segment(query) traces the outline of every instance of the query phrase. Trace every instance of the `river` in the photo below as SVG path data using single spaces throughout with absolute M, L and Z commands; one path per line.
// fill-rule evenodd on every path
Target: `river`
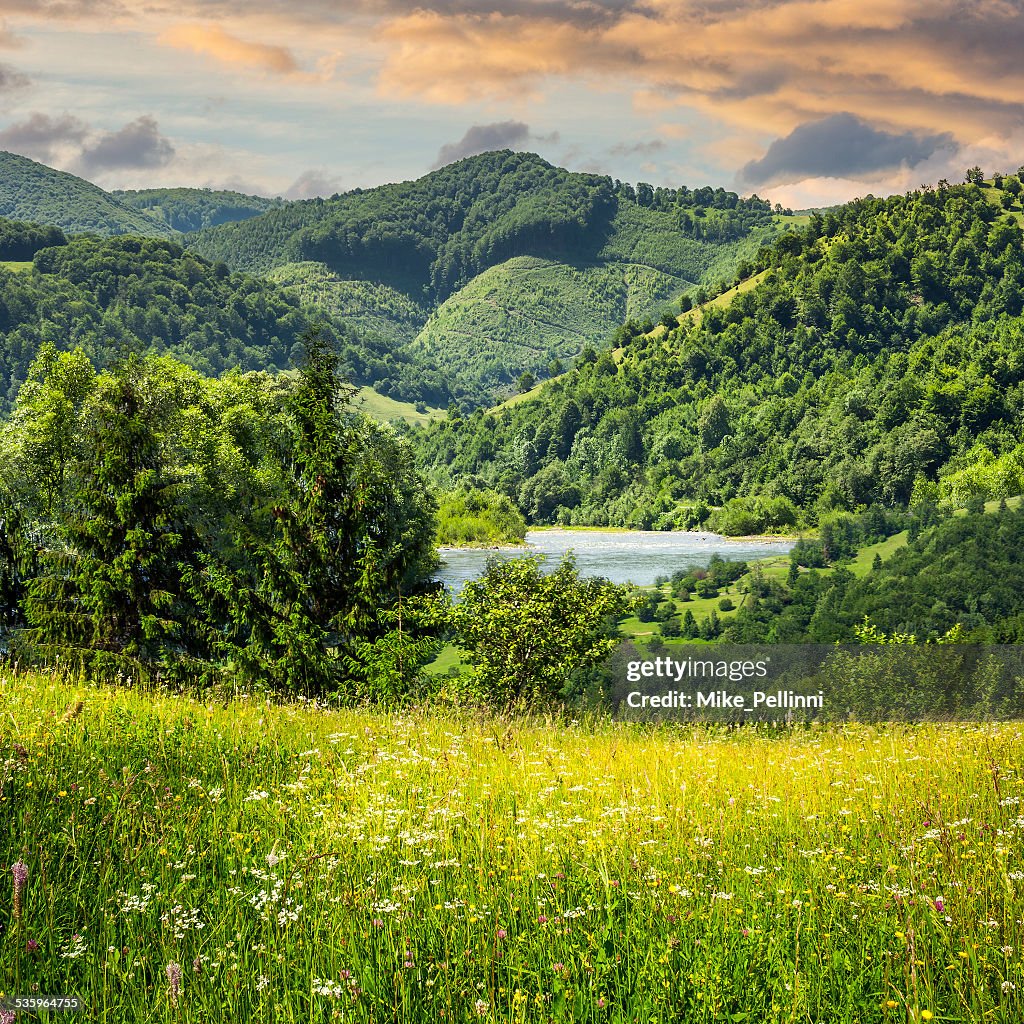
M 795 543 L 789 539 L 734 539 L 704 532 L 617 531 L 552 529 L 527 532 L 527 548 L 515 547 L 495 549 L 440 549 L 442 566 L 438 576 L 454 594 L 458 594 L 466 582 L 481 575 L 489 557 L 514 558 L 530 554 L 546 555 L 546 564 L 553 570 L 563 554 L 570 549 L 575 553 L 578 571 L 584 576 L 603 576 L 617 583 L 630 582 L 640 585 L 652 585 L 658 576 L 669 576 L 677 570 L 706 567 L 715 552 L 730 560 L 751 560 L 787 553 Z

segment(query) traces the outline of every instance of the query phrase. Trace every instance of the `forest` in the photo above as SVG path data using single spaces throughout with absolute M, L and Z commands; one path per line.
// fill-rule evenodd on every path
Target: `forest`
M 80 346 L 96 366 L 104 366 L 124 352 L 169 353 L 206 375 L 218 375 L 232 368 L 247 370 L 286 370 L 296 362 L 302 333 L 316 322 L 338 342 L 345 377 L 360 386 L 388 378 L 397 397 L 441 405 L 449 394 L 439 373 L 407 353 L 395 352 L 375 335 L 360 333 L 336 316 L 311 307 L 278 285 L 210 263 L 168 240 L 127 237 L 65 236 L 59 230 L 0 220 L 0 260 L 30 260 L 30 265 L 6 268 L 0 261 L 0 409 L 9 409 L 37 352 L 47 341 L 65 350 Z
M 525 400 L 435 423 L 416 441 L 424 469 L 443 486 L 469 477 L 514 499 L 530 523 L 619 525 L 659 529 L 700 526 L 735 535 L 813 527 L 823 514 L 878 504 L 900 507 L 927 500 L 962 507 L 972 498 L 996 499 L 1024 491 L 1021 417 L 1024 412 L 1024 273 L 1018 179 L 1006 177 L 999 188 L 947 184 L 885 199 L 867 198 L 810 218 L 806 227 L 785 232 L 738 271 L 736 284 L 716 297 L 704 290 L 661 324 L 628 322 L 613 339 L 616 352 L 586 349 L 573 367 Z

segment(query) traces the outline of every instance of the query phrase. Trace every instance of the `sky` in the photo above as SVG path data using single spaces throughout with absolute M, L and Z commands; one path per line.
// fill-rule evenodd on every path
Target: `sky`
M 531 150 L 560 166 L 658 185 L 722 186 L 799 208 L 899 192 L 944 178 L 959 182 L 968 166 L 1012 172 L 1024 163 L 1024 6 L 1022 0 L 431 0 L 416 4 L 386 0 L 0 0 L 0 147 L 81 175 L 109 189 L 191 185 L 301 198 L 418 177 L 444 163 L 491 149 Z

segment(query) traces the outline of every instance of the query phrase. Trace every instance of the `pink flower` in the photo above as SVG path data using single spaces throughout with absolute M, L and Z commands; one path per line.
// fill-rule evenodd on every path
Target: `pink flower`
M 936 911 L 940 913 L 944 911 L 944 900 L 940 897 L 934 901 L 934 906 Z
M 499 940 L 507 938 L 507 932 L 503 929 L 498 929 L 496 935 Z
M 538 918 L 538 922 L 539 924 L 543 924 L 547 923 L 548 918 L 544 915 L 540 915 Z
M 11 868 L 13 879 L 13 918 L 20 919 L 22 911 L 22 897 L 26 887 L 29 873 L 27 865 L 19 859 Z
M 175 962 L 169 962 L 166 967 L 166 973 L 170 989 L 170 997 L 172 1006 L 178 1006 L 178 998 L 181 990 L 182 974 L 182 969 L 179 963 Z

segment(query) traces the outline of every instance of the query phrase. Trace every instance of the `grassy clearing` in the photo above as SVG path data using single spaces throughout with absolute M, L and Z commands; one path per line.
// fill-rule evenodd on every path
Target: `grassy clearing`
M 334 1021 L 901 1022 L 930 1020 L 1016 1022 L 1024 1015 L 1021 917 L 1024 732 L 1019 724 L 769 731 L 631 727 L 602 722 L 499 721 L 462 715 L 341 712 L 240 700 L 213 703 L 9 676 L 0 685 L 1 857 L 29 868 L 19 916 L 13 917 L 9 869 L 0 888 L 0 968 L 7 992 L 75 993 L 90 1009 L 79 1019 L 104 1022 Z M 167 965 L 181 965 L 180 989 L 174 994 Z
M 9 271 L 17 273 L 21 273 L 28 272 L 32 269 L 33 265 L 32 261 L 0 261 L 0 267 Z
M 388 422 L 394 419 L 399 419 L 415 425 L 423 425 L 433 419 L 442 417 L 446 414 L 444 410 L 428 407 L 426 412 L 418 412 L 413 403 L 401 402 L 379 393 L 371 387 L 365 386 L 360 388 L 355 399 L 356 407 L 369 416 L 379 421 Z

